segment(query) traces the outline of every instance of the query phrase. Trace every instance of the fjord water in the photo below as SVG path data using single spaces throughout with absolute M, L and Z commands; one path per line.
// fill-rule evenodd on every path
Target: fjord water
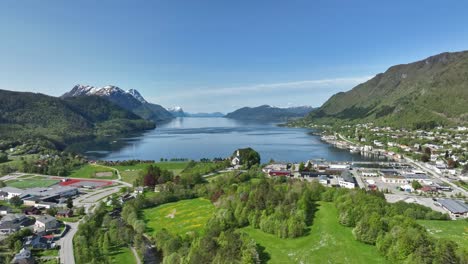
M 311 135 L 311 130 L 300 128 L 293 128 L 281 127 L 271 123 L 261 123 L 245 122 L 224 118 L 176 118 L 169 122 L 159 125 L 156 129 L 137 135 L 117 139 L 110 144 L 94 144 L 86 148 L 85 155 L 92 159 L 96 158 L 108 160 L 126 160 L 131 159 L 158 160 L 162 158 L 184 158 L 197 160 L 204 158 L 229 157 L 234 150 L 240 148 L 251 147 L 259 152 L 263 162 L 267 162 L 271 159 L 278 161 L 303 161 L 311 159 L 321 159 L 339 161 L 357 161 L 367 159 L 357 154 L 353 154 L 346 150 L 337 149 L 321 141 L 319 136 Z

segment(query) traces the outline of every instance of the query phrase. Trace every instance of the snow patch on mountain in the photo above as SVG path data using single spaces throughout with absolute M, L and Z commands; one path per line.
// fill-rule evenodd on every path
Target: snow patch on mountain
M 100 96 L 108 96 L 122 94 L 128 94 L 130 95 L 142 103 L 148 103 L 143 97 L 138 91 L 134 89 L 130 89 L 126 91 L 116 86 L 112 85 L 107 85 L 103 87 L 96 87 L 88 85 L 84 85 L 78 84 L 73 87 L 71 91 L 63 95 L 63 97 L 87 96 L 93 95 Z

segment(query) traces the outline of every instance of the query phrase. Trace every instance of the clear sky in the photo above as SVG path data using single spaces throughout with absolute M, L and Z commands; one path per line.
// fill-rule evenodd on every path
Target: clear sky
M 136 88 L 150 101 L 168 107 L 179 105 L 189 112 L 208 111 L 227 112 L 239 107 L 266 104 L 282 106 L 293 105 L 306 105 L 319 106 L 334 93 L 347 90 L 395 64 L 407 63 L 446 51 L 468 50 L 468 1 L 393 1 L 303 0 L 266 1 L 240 0 L 233 1 L 211 0 L 124 1 L 112 0 L 49 1 L 23 0 L 19 1 L 0 1 L 0 89 L 38 92 L 58 96 L 69 90 L 77 83 L 98 86 L 113 84 L 125 89 Z

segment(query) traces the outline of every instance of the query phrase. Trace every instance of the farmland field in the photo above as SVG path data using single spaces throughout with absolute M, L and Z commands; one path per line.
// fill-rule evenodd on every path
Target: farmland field
M 447 221 L 429 220 L 421 220 L 417 222 L 426 228 L 428 232 L 432 235 L 437 238 L 444 238 L 452 240 L 457 243 L 462 247 L 468 250 L 468 221 L 466 220 Z
M 147 233 L 152 234 L 163 228 L 167 229 L 169 232 L 173 232 L 176 234 L 183 235 L 192 232 L 200 232 L 204 227 L 209 218 L 211 217 L 215 209 L 209 200 L 201 198 L 186 200 L 166 204 L 156 207 L 143 210 L 144 219 L 146 223 Z
M 7 186 L 23 189 L 38 187 L 47 187 L 51 186 L 60 182 L 59 180 L 41 179 L 26 179 L 24 180 L 15 180 L 6 182 Z
M 257 242 L 260 246 L 265 248 L 266 256 L 262 257 L 269 263 L 334 263 L 387 263 L 383 256 L 378 254 L 376 247 L 356 241 L 352 233 L 351 228 L 345 227 L 339 224 L 337 210 L 332 203 L 321 203 L 315 215 L 311 229 L 309 234 L 303 237 L 291 239 L 281 239 L 274 235 L 268 234 L 260 230 L 249 227 L 243 229 L 247 234 Z
M 87 164 L 78 169 L 73 171 L 71 175 L 68 177 L 73 178 L 84 178 L 103 179 L 115 179 L 117 178 L 112 169 L 109 168 L 96 165 L 91 165 Z M 103 172 L 111 172 L 113 176 L 108 176 L 100 177 L 96 176 L 96 173 L 101 173 Z

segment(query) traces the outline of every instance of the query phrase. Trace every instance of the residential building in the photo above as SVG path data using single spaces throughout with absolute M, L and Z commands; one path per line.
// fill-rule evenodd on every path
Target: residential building
M 37 218 L 35 224 L 35 230 L 45 230 L 43 231 L 53 230 L 59 227 L 59 224 L 55 217 L 48 215 L 42 215 Z
M 3 216 L 8 214 L 11 213 L 12 209 L 8 206 L 6 206 L 2 205 L 1 207 L 0 205 L 0 215 L 4 215 Z
M 343 173 L 337 178 L 338 180 L 338 185 L 341 187 L 345 188 L 352 189 L 356 187 L 356 182 L 352 174 L 348 171 L 343 171 Z
M 14 264 L 32 264 L 34 263 L 34 259 L 32 255 L 30 250 L 25 248 L 22 248 L 18 254 L 16 254 L 11 263 Z

